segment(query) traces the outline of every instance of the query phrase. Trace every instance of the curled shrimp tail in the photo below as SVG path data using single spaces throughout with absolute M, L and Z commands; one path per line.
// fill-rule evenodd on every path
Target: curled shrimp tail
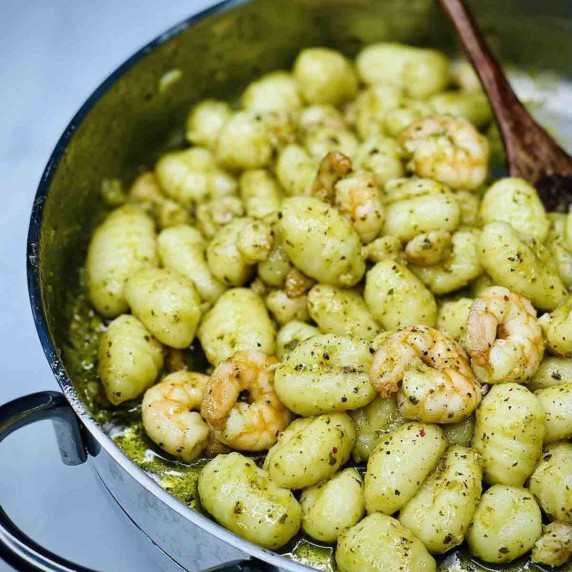
M 336 183 L 352 171 L 352 162 L 350 158 L 342 153 L 338 152 L 330 152 L 321 160 L 316 177 L 313 183 L 312 190 L 312 196 L 329 203 L 333 203 L 334 197 L 334 188 Z

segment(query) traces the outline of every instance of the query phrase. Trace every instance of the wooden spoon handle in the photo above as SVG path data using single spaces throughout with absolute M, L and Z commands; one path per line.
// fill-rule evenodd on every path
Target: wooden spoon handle
M 473 65 L 487 94 L 498 124 L 507 154 L 508 166 L 511 176 L 521 177 L 535 184 L 545 175 L 572 173 L 571 158 L 532 117 L 517 97 L 463 0 L 437 0 L 443 11 L 453 24 L 461 40 L 465 53 Z

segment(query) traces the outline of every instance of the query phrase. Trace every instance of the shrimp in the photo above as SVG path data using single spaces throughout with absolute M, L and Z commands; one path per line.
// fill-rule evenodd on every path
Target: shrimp
M 542 360 L 544 352 L 544 341 L 541 328 L 536 317 L 536 312 L 529 300 L 501 286 L 495 286 L 485 289 L 474 302 L 469 313 L 467 328 L 466 346 L 470 355 L 473 369 L 480 380 L 487 383 L 510 382 L 525 382 L 535 374 Z
M 339 152 L 330 152 L 321 160 L 316 177 L 313 183 L 311 195 L 327 203 L 332 204 L 334 200 L 334 187 L 337 182 L 351 172 L 352 168 L 352 163 L 350 158 Z
M 186 461 L 191 461 L 198 457 L 205 445 L 209 431 L 208 426 L 197 411 L 200 407 L 204 391 L 209 378 L 203 374 L 185 371 L 178 371 L 168 375 L 160 382 L 147 390 L 144 396 L 142 406 L 142 419 L 144 428 L 147 434 L 156 444 L 167 452 Z
M 274 368 L 278 360 L 259 351 L 246 350 L 237 352 L 227 360 L 219 364 L 209 379 L 201 405 L 201 414 L 213 431 L 218 440 L 234 449 L 246 451 L 259 451 L 268 449 L 275 443 L 280 432 L 288 426 L 291 420 L 290 412 L 280 401 L 274 389 Z M 238 401 L 242 392 L 248 392 L 248 402 Z
M 481 398 L 481 388 L 471 368 L 466 354 L 459 344 L 435 329 L 424 326 L 409 326 L 387 335 L 374 355 L 370 373 L 370 380 L 382 397 L 387 398 L 391 394 L 397 392 L 397 401 L 401 413 L 404 418 L 425 422 L 446 424 L 456 423 L 468 417 L 479 405 Z
M 285 288 L 288 298 L 297 298 L 304 295 L 316 282 L 311 278 L 302 273 L 301 271 L 294 267 L 286 274 L 285 284 Z
M 400 133 L 399 141 L 410 157 L 408 168 L 419 176 L 432 179 L 459 190 L 476 190 L 485 180 L 488 172 L 489 148 L 487 139 L 478 132 L 472 124 L 462 118 L 445 115 L 437 115 L 418 120 Z
M 321 162 L 312 189 L 312 195 L 329 204 L 334 204 L 338 209 L 351 223 L 364 243 L 368 243 L 375 239 L 383 227 L 384 219 L 384 209 L 381 201 L 380 192 L 375 176 L 365 172 L 352 173 L 352 160 L 347 156 L 338 152 L 327 153 Z
M 362 242 L 366 244 L 374 240 L 382 230 L 384 222 L 384 209 L 381 199 L 381 194 L 374 175 L 364 172 L 357 172 L 335 183 L 335 205 L 340 211 L 351 223 L 359 235 Z

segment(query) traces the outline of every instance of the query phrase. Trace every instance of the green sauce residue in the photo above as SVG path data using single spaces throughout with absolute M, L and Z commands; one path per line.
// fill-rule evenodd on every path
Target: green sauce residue
M 331 546 L 321 546 L 305 538 L 299 538 L 291 551 L 292 552 L 284 553 L 284 555 L 301 564 L 308 566 L 327 572 L 336 572 L 336 567 L 334 556 L 334 548 Z
M 149 440 L 145 433 L 141 422 L 137 422 L 116 432 L 113 436 L 113 440 L 132 461 L 149 474 L 166 490 L 185 504 L 194 509 L 201 510 L 197 489 L 198 478 L 202 467 L 206 464 L 207 460 L 200 460 L 191 464 L 185 464 L 176 460 L 167 458 L 157 451 L 154 444 Z
M 107 323 L 94 312 L 86 298 L 82 279 L 80 293 L 70 297 L 65 311 L 70 324 L 68 342 L 63 349 L 67 370 L 74 382 L 78 395 L 93 416 L 127 456 L 166 490 L 189 507 L 201 511 L 197 488 L 198 479 L 201 469 L 208 461 L 204 459 L 188 464 L 170 457 L 158 448 L 146 435 L 142 426 L 140 400 L 126 403 L 114 408 L 110 405 L 97 375 L 97 358 L 99 338 Z M 471 559 L 464 546 L 450 554 L 436 558 L 439 572 L 541 572 L 549 569 L 534 564 L 526 557 L 504 566 L 479 564 Z M 322 545 L 299 534 L 283 551 L 284 556 L 305 565 L 327 572 L 335 572 L 334 546 Z M 201 348 L 196 348 L 186 354 L 186 362 L 191 370 L 204 372 L 209 367 Z

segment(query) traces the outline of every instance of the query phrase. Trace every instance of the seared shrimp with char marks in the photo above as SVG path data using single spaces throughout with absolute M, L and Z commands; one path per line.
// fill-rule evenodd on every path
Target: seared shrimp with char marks
M 160 382 L 147 390 L 144 396 L 142 406 L 142 419 L 144 428 L 148 436 L 158 445 L 167 452 L 186 461 L 191 461 L 198 457 L 204 447 L 209 431 L 208 426 L 197 411 L 200 407 L 206 385 L 209 377 L 199 373 L 184 371 L 178 371 L 168 375 Z
M 476 190 L 485 180 L 488 172 L 489 148 L 487 139 L 478 132 L 473 125 L 464 119 L 447 115 L 435 115 L 413 123 L 399 134 L 399 141 L 410 157 L 409 169 L 415 172 L 418 176 L 432 179 L 459 190 Z
M 404 418 L 431 423 L 456 423 L 468 417 L 479 405 L 481 398 L 481 388 L 469 364 L 467 356 L 459 344 L 435 329 L 424 326 L 411 326 L 398 330 L 387 336 L 375 354 L 370 371 L 370 380 L 378 392 L 385 398 L 397 391 L 397 399 L 400 411 Z
M 274 389 L 274 370 L 277 360 L 259 351 L 246 350 L 237 352 L 231 357 L 217 366 L 208 382 L 201 405 L 201 414 L 213 430 L 216 438 L 233 449 L 247 451 L 259 451 L 269 449 L 276 441 L 279 433 L 287 427 L 291 420 L 290 412 L 280 401 Z M 242 392 L 247 394 L 248 401 L 239 401 Z
M 311 195 L 327 203 L 332 204 L 334 200 L 334 188 L 337 182 L 350 173 L 352 169 L 352 160 L 341 152 L 330 152 L 321 160 L 316 177 L 313 183 Z
M 536 317 L 536 311 L 529 300 L 501 286 L 495 286 L 486 289 L 473 303 L 468 317 L 466 346 L 471 358 L 472 367 L 480 380 L 487 383 L 512 382 L 525 382 L 535 374 L 542 360 L 544 353 L 544 341 L 541 328 Z
M 367 244 L 376 238 L 382 230 L 384 223 L 384 209 L 381 199 L 381 193 L 374 175 L 364 172 L 357 172 L 335 183 L 335 205 L 340 211 L 351 223 L 359 235 L 362 242 Z

